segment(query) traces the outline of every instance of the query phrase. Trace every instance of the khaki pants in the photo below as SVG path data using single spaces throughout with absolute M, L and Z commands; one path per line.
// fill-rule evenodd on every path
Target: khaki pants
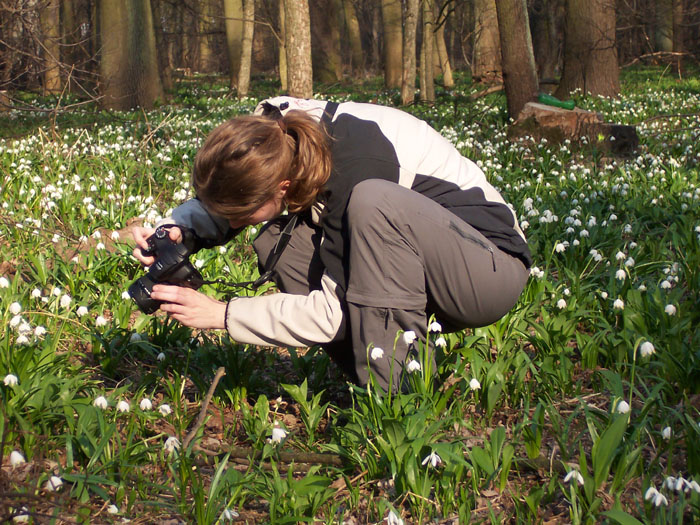
M 470 327 L 485 326 L 498 320 L 514 306 L 529 276 L 529 271 L 520 260 L 501 251 L 480 233 L 448 210 L 421 194 L 384 180 L 372 179 L 361 182 L 354 188 L 346 210 L 349 228 L 348 283 L 344 303 L 349 331 L 324 348 L 355 382 L 365 385 L 369 378 L 368 365 L 378 382 L 386 389 L 391 382 L 394 391 L 398 388 L 405 363 L 414 350 L 396 332 L 412 330 L 424 340 L 429 316 L 434 315 L 445 331 L 455 331 Z M 300 220 L 275 269 L 275 283 L 286 293 L 303 294 L 319 288 L 323 267 L 319 255 L 321 230 L 308 222 Z M 265 225 L 254 244 L 262 269 L 287 219 L 282 217 Z M 385 357 L 377 360 L 368 359 L 368 347 L 382 347 Z

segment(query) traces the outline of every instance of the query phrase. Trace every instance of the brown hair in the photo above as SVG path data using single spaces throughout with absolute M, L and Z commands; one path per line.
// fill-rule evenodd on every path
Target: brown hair
M 247 217 L 263 204 L 276 196 L 281 181 L 289 180 L 290 184 L 285 197 L 289 211 L 293 213 L 309 208 L 329 177 L 331 169 L 331 158 L 327 135 L 323 127 L 303 111 L 291 111 L 278 120 L 257 116 L 243 116 L 225 122 L 211 132 L 196 155 L 193 173 L 193 184 L 197 195 L 210 212 L 233 220 Z

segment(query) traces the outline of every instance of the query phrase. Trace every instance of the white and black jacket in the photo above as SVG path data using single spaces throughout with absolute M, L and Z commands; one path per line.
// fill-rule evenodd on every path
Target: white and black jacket
M 342 302 L 348 274 L 343 217 L 353 187 L 365 179 L 378 178 L 388 180 L 418 192 L 441 204 L 478 230 L 501 250 L 520 259 L 528 268 L 532 261 L 524 235 L 518 226 L 515 214 L 476 164 L 462 156 L 453 145 L 425 122 L 397 109 L 370 104 L 347 102 L 338 104 L 287 97 L 276 97 L 259 103 L 256 114 L 268 113 L 271 108 L 284 114 L 292 110 L 302 110 L 325 125 L 332 139 L 332 174 L 320 196 L 312 218 L 322 229 L 321 259 L 326 268 L 320 289 L 304 296 L 281 293 L 233 300 L 228 309 L 228 325 L 231 338 L 242 343 L 279 346 L 307 346 L 333 341 L 344 325 Z M 235 235 L 224 218 L 210 216 L 198 200 L 193 199 L 174 209 L 173 219 L 176 223 L 192 227 L 208 246 L 224 243 Z M 332 116 L 324 115 L 326 108 Z

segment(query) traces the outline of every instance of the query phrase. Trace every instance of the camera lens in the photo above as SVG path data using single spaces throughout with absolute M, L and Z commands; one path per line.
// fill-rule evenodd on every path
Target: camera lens
M 151 294 L 154 283 L 148 276 L 143 276 L 138 279 L 129 287 L 128 292 L 129 294 L 136 303 L 140 310 L 147 314 L 153 314 L 159 307 L 162 301 L 158 301 L 151 298 Z

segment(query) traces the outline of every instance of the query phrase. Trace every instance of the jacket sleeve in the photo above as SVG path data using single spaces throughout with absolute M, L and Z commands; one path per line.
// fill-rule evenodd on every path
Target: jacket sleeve
M 345 316 L 338 287 L 328 274 L 324 274 L 321 283 L 321 289 L 313 291 L 307 295 L 297 295 L 285 293 L 276 293 L 268 295 L 235 298 L 229 302 L 227 312 L 227 326 L 229 334 L 233 339 L 241 343 L 265 346 L 282 346 L 303 347 L 326 343 L 343 336 L 345 325 Z
M 209 248 L 226 243 L 238 234 L 243 229 L 234 229 L 229 226 L 228 222 L 225 218 L 213 215 L 207 211 L 199 200 L 195 198 L 185 202 L 173 210 L 172 217 L 161 220 L 158 225 L 169 223 L 173 223 L 191 228 L 193 229 L 198 237 L 198 245 L 196 249 Z

